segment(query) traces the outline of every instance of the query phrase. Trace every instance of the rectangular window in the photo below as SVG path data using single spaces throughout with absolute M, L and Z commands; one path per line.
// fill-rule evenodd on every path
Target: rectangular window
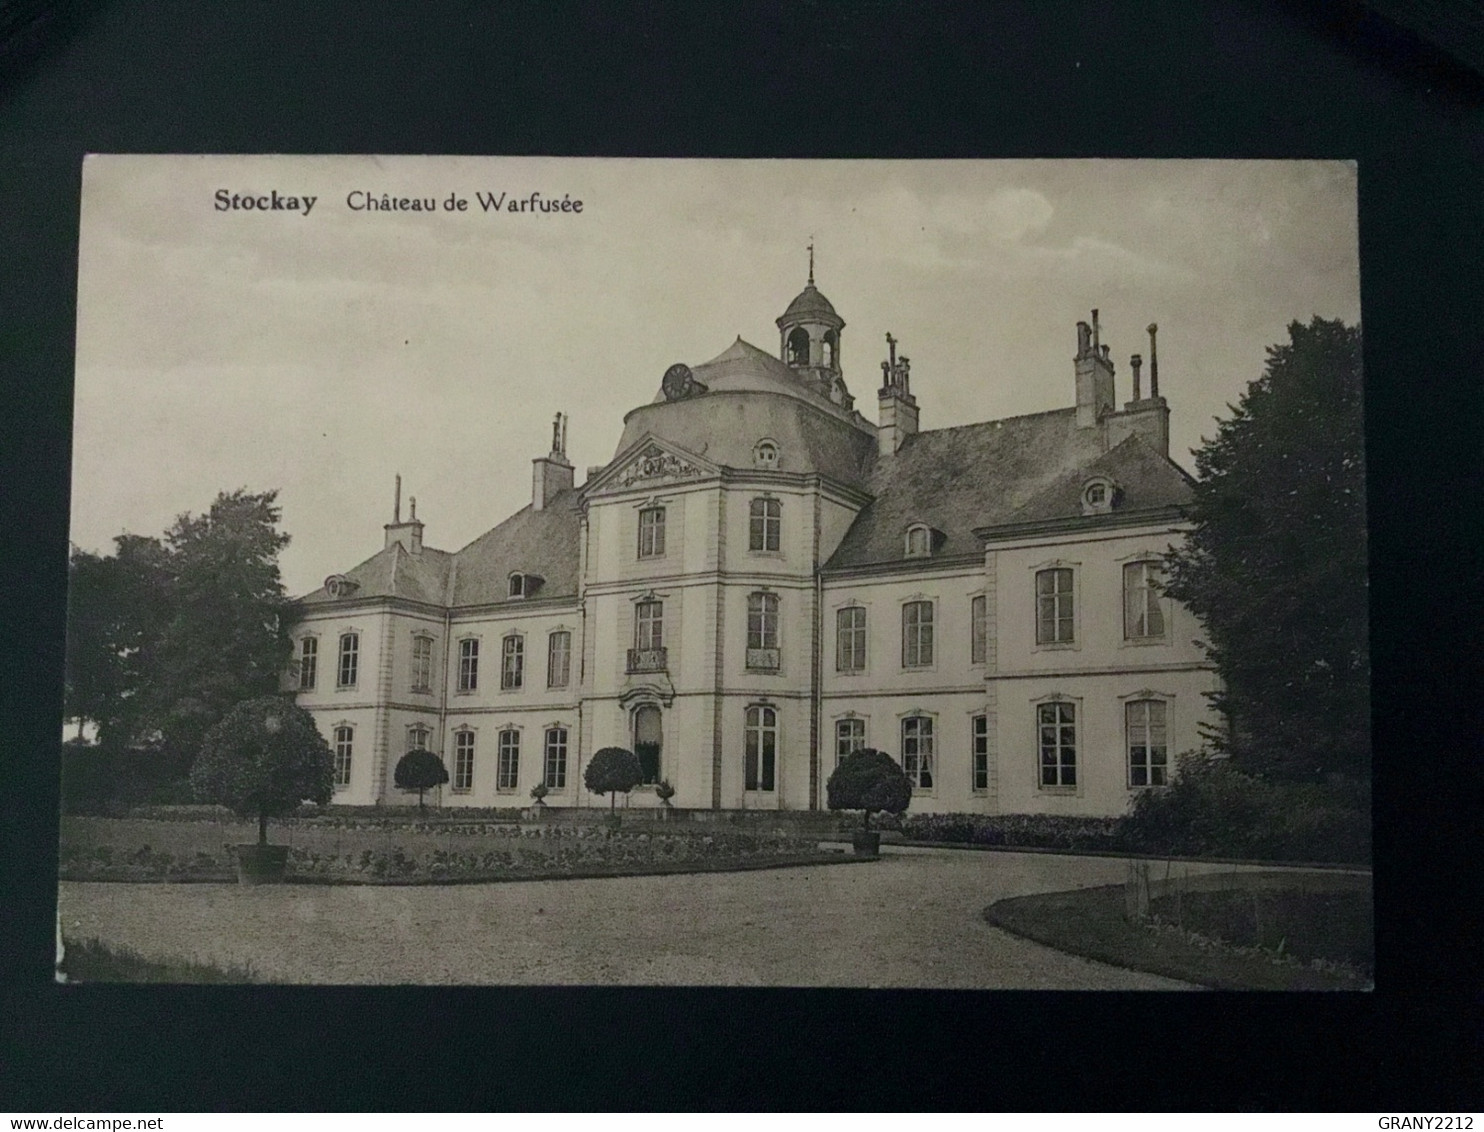
M 855 606 L 843 608 L 837 611 L 837 670 L 843 672 L 856 672 L 864 670 L 866 662 L 866 611 L 864 607 Z
M 502 659 L 501 682 L 502 690 L 516 690 L 523 687 L 524 640 L 519 634 L 512 634 L 504 638 L 502 645 Z
M 334 786 L 339 789 L 350 785 L 353 753 L 353 728 L 349 726 L 341 726 L 334 729 Z
M 865 747 L 865 720 L 857 718 L 848 718 L 836 721 L 836 764 L 837 768 L 848 754 Z
M 545 737 L 544 780 L 547 790 L 564 790 L 566 784 L 568 736 L 567 728 L 555 727 L 547 729 Z
M 1037 644 L 1060 644 L 1074 642 L 1073 571 L 1069 568 L 1055 568 L 1038 571 L 1036 575 L 1037 615 Z
M 907 602 L 903 607 L 903 627 L 902 660 L 903 667 L 927 667 L 933 665 L 933 644 L 934 610 L 932 601 Z
M 988 721 L 986 715 L 974 715 L 971 720 L 972 761 L 971 774 L 972 789 L 977 792 L 988 791 Z
M 427 750 L 430 735 L 430 731 L 426 726 L 417 725 L 408 729 L 408 737 L 407 748 L 409 752 L 415 750 Z
M 571 632 L 567 631 L 556 631 L 549 634 L 548 653 L 548 688 L 566 687 L 569 683 L 570 673 Z
M 777 747 L 777 718 L 775 709 L 767 706 L 754 706 L 746 709 L 744 735 L 745 743 L 745 764 L 744 768 L 745 790 L 769 792 L 775 790 Z
M 498 743 L 497 781 L 496 786 L 498 792 L 514 792 L 517 788 L 519 776 L 520 733 L 512 728 L 500 731 Z
M 748 600 L 748 611 L 747 648 L 752 649 L 778 649 L 778 637 L 779 601 L 777 595 L 769 593 L 750 594 Z
M 933 718 L 924 716 L 907 717 L 902 722 L 902 768 L 916 789 L 927 790 L 933 788 L 934 761 L 934 739 Z
M 774 499 L 754 499 L 750 504 L 749 549 L 755 552 L 779 552 L 781 545 L 781 501 Z
M 982 594 L 971 599 L 971 665 L 982 665 L 986 663 L 987 655 L 987 598 Z
M 431 690 L 433 638 L 425 636 L 415 636 L 412 643 L 411 685 L 414 692 L 426 692 Z
M 641 650 L 659 649 L 663 647 L 663 602 L 655 600 L 639 602 L 636 607 L 636 649 Z
M 478 680 L 479 640 L 474 638 L 467 638 L 459 642 L 459 662 L 458 691 L 469 692 L 477 690 Z
M 299 668 L 299 678 L 298 685 L 300 691 L 311 691 L 315 689 L 317 674 L 317 653 L 318 639 L 311 636 L 302 639 L 300 645 Z
M 457 793 L 467 793 L 472 789 L 475 755 L 475 732 L 464 730 L 455 733 L 455 750 L 452 783 L 452 790 Z
M 1043 788 L 1076 787 L 1076 734 L 1074 705 L 1066 702 L 1053 702 L 1037 705 L 1040 761 L 1040 784 Z
M 1167 705 L 1162 701 L 1133 701 L 1126 705 L 1126 728 L 1128 752 L 1129 782 L 1130 787 L 1163 786 L 1168 783 L 1168 757 L 1166 715 Z
M 639 512 L 639 538 L 638 557 L 643 558 L 660 557 L 665 554 L 665 508 L 646 508 Z
M 1133 640 L 1162 638 L 1165 634 L 1164 614 L 1160 603 L 1160 587 L 1162 580 L 1162 568 L 1160 563 L 1151 560 L 1126 564 L 1123 569 L 1124 595 L 1124 634 L 1126 639 Z
M 358 652 L 359 638 L 358 633 L 343 633 L 339 639 L 339 652 L 337 672 L 337 687 L 344 688 L 354 687 L 357 683 L 358 667 Z

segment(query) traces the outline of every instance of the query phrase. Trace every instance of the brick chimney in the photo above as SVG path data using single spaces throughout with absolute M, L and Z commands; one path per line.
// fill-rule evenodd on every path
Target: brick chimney
M 1150 395 L 1146 398 L 1141 397 L 1140 372 L 1142 358 L 1136 354 L 1130 359 L 1133 372 L 1133 398 L 1121 410 L 1107 417 L 1107 447 L 1114 447 L 1129 435 L 1138 434 L 1156 451 L 1167 458 L 1169 453 L 1169 409 L 1166 401 L 1159 393 L 1156 342 L 1157 324 L 1151 323 L 1147 329 L 1150 339 L 1149 359 L 1150 381 Z
M 399 543 L 411 554 L 420 554 L 423 546 L 423 536 L 424 524 L 416 518 L 416 497 L 410 497 L 410 519 L 404 523 L 401 518 L 401 478 L 399 473 L 395 478 L 394 509 L 394 518 L 391 524 L 384 525 L 385 538 L 384 549 L 389 548 L 395 543 Z
M 1087 428 L 1096 426 L 1104 414 L 1114 409 L 1114 367 L 1109 355 L 1109 348 L 1101 344 L 1098 311 L 1093 309 L 1091 325 L 1078 321 L 1078 349 L 1074 360 L 1076 392 L 1076 415 L 1078 428 Z
M 908 438 L 918 432 L 919 412 L 917 403 L 910 391 L 910 360 L 905 356 L 898 359 L 896 353 L 897 341 L 889 332 L 886 336 L 890 358 L 882 362 L 883 384 L 878 393 L 879 418 L 878 431 L 879 455 L 886 456 L 894 454 Z
M 566 456 L 566 414 L 558 413 L 553 422 L 552 447 L 548 455 L 533 460 L 532 510 L 543 511 L 551 499 L 561 491 L 573 489 L 575 469 Z

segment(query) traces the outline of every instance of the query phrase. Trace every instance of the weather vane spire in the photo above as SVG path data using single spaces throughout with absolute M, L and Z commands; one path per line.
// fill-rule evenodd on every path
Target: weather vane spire
M 808 246 L 809 260 L 809 266 L 808 285 L 814 285 L 814 239 L 811 233 L 810 242 Z

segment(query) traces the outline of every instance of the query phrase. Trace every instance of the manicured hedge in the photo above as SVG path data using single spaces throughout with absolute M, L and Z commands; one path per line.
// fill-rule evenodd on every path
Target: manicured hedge
M 1023 848 L 1061 849 L 1073 852 L 1095 850 L 1117 851 L 1123 848 L 1117 837 L 1120 819 L 1053 815 L 908 814 L 901 822 L 901 831 L 906 839 Z

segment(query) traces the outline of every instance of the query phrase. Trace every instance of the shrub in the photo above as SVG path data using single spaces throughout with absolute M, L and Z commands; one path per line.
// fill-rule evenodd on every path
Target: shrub
M 900 815 L 909 807 L 911 799 L 911 784 L 899 764 L 886 753 L 870 748 L 862 748 L 845 756 L 827 781 L 827 803 L 830 810 L 863 810 L 865 830 L 869 830 L 871 813 L 879 811 Z
M 1371 847 L 1370 814 L 1361 804 L 1368 792 L 1362 784 L 1343 782 L 1324 784 L 1272 783 L 1237 770 L 1226 761 L 1198 753 L 1181 756 L 1179 773 L 1169 787 L 1141 794 L 1120 826 L 1120 839 L 1129 850 L 1165 855 L 1224 856 L 1262 859 L 1369 863 Z
M 433 752 L 422 749 L 414 749 L 403 756 L 397 763 L 394 773 L 394 783 L 398 788 L 408 791 L 417 790 L 419 811 L 424 812 L 424 790 L 444 785 L 449 781 L 449 774 L 441 759 Z

